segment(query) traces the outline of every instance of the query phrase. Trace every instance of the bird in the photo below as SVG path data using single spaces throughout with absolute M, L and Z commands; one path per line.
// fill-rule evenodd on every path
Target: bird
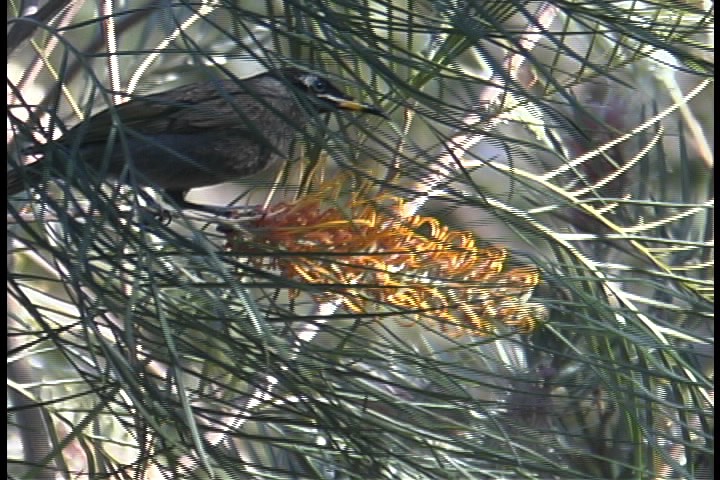
M 88 169 L 101 179 L 110 178 L 124 183 L 159 188 L 182 209 L 189 208 L 217 213 L 221 208 L 190 202 L 184 199 L 189 190 L 235 180 L 258 173 L 291 156 L 293 136 L 317 115 L 342 110 L 368 113 L 388 118 L 379 107 L 357 101 L 342 92 L 324 77 L 302 69 L 285 67 L 274 69 L 243 79 L 217 79 L 190 84 L 152 95 L 134 97 L 129 101 L 100 112 L 71 128 L 59 139 L 30 147 L 23 152 L 41 156 L 33 163 L 16 167 L 8 172 L 7 191 L 9 196 L 41 183 L 44 178 L 67 178 L 70 171 L 73 177 Z M 67 161 L 78 160 L 70 169 Z

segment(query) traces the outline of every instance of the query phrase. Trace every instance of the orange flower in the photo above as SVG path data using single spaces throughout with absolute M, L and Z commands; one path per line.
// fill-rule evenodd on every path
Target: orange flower
M 239 233 L 230 233 L 227 250 L 240 254 L 254 253 L 247 259 L 254 267 L 276 269 L 283 277 L 315 285 L 328 285 L 328 293 L 314 296 L 316 301 L 339 299 L 344 307 L 355 314 L 382 311 L 400 311 L 419 323 L 436 323 L 442 331 L 452 335 L 493 333 L 498 325 L 503 324 L 523 333 L 531 332 L 547 314 L 544 306 L 526 302 L 541 277 L 534 267 L 521 267 L 502 272 L 509 253 L 502 247 L 477 247 L 474 235 L 466 231 L 453 231 L 433 217 L 403 216 L 403 199 L 386 194 L 370 195 L 368 185 L 362 186 L 343 202 L 339 192 L 348 179 L 344 176 L 320 185 L 317 191 L 291 203 L 281 203 L 269 208 L 265 215 L 250 229 L 255 248 L 250 252 L 247 238 L 238 239 Z

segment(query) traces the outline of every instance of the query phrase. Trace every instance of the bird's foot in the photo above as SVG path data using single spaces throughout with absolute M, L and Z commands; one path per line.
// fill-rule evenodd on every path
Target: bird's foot
M 219 233 L 226 234 L 245 229 L 243 227 L 249 222 L 256 221 L 264 215 L 264 209 L 259 205 L 253 205 L 255 206 L 235 207 L 226 207 L 227 209 L 223 214 L 219 214 L 218 224 L 216 229 Z
M 194 210 L 208 213 L 215 216 L 233 219 L 239 217 L 257 214 L 258 206 L 219 206 L 195 203 L 185 200 L 186 191 L 166 191 L 167 196 L 174 201 L 178 208 L 182 210 Z
M 138 220 L 139 225 L 148 226 L 159 223 L 164 226 L 168 226 L 172 221 L 172 212 L 156 203 L 156 204 L 140 207 L 139 211 Z

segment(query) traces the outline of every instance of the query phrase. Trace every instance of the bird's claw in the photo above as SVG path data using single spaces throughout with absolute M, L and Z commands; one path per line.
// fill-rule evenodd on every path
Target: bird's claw
M 138 211 L 138 224 L 144 227 L 159 223 L 163 226 L 168 226 L 172 221 L 172 214 L 170 211 L 156 203 L 154 204 L 140 207 Z
M 222 215 L 220 215 L 229 221 L 220 221 L 217 227 L 218 233 L 228 234 L 239 230 L 238 225 L 251 221 L 256 220 L 264 214 L 264 210 L 258 204 L 253 206 L 237 207 L 226 207 L 229 209 Z

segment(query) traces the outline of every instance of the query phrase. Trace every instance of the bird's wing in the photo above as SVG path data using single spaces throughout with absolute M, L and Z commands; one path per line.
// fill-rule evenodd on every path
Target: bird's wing
M 263 107 L 262 101 L 233 81 L 225 80 L 186 85 L 170 91 L 138 98 L 99 113 L 71 129 L 62 141 L 67 144 L 78 138 L 81 143 L 106 142 L 113 126 L 117 124 L 119 132 L 122 127 L 147 136 L 171 132 L 175 134 L 194 133 L 207 130 L 232 128 L 242 130 L 252 130 L 257 127 L 252 125 L 249 119 L 256 118 L 252 111 Z

